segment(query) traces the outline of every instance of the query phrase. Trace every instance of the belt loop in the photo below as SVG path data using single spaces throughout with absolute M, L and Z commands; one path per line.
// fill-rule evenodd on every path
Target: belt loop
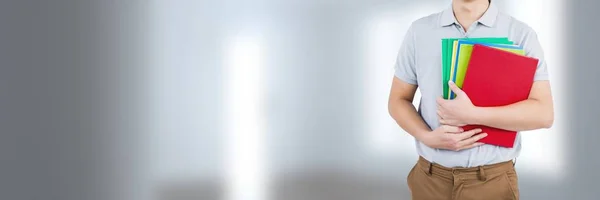
M 479 177 L 481 181 L 486 181 L 487 178 L 484 170 L 483 166 L 479 166 L 479 176 L 481 177 Z
M 428 175 L 431 176 L 432 175 L 432 171 L 433 165 L 430 161 L 429 163 L 428 168 Z

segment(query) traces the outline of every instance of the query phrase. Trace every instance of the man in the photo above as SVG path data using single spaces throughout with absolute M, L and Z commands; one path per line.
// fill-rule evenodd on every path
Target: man
M 499 12 L 495 4 L 487 0 L 454 0 L 450 8 L 441 12 L 420 19 L 413 22 L 406 34 L 398 55 L 389 101 L 389 112 L 398 125 L 415 138 L 417 150 L 420 156 L 419 160 L 408 176 L 408 183 L 413 199 L 435 200 L 440 199 L 482 199 L 486 200 L 505 199 L 519 199 L 517 177 L 512 160 L 518 156 L 521 147 L 520 135 L 516 140 L 513 148 L 505 148 L 476 142 L 487 135 L 479 130 L 463 131 L 460 127 L 467 124 L 477 124 L 509 130 L 521 131 L 552 127 L 553 119 L 553 105 L 546 64 L 536 33 L 524 23 Z M 527 100 L 501 107 L 477 107 L 472 104 L 468 96 L 453 83 L 449 83 L 451 88 L 458 96 L 453 100 L 442 100 L 441 67 L 441 38 L 464 38 L 468 37 L 507 37 L 524 48 L 527 56 L 539 59 L 539 64 L 535 73 L 533 86 Z M 419 111 L 415 109 L 412 103 L 417 87 L 422 95 Z

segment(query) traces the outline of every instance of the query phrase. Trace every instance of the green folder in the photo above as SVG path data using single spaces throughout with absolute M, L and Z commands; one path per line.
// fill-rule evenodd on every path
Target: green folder
M 449 99 L 448 91 L 449 92 L 448 82 L 450 79 L 451 65 L 453 49 L 453 45 L 454 41 L 459 40 L 464 40 L 469 41 L 480 42 L 500 44 L 514 44 L 507 38 L 497 38 L 493 37 L 491 38 L 448 38 L 442 39 L 442 77 L 443 93 L 444 99 Z

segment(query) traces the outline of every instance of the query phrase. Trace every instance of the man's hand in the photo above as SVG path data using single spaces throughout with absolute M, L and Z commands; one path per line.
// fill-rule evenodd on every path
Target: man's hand
M 463 126 L 469 124 L 476 109 L 476 108 L 471 101 L 464 91 L 463 91 L 450 80 L 449 85 L 450 89 L 456 94 L 456 98 L 452 100 L 446 100 L 441 97 L 437 98 L 438 109 L 437 112 L 441 124 L 447 125 L 458 126 Z
M 444 149 L 458 151 L 475 147 L 482 145 L 484 143 L 476 142 L 488 135 L 485 133 L 478 134 L 483 130 L 479 129 L 475 129 L 468 131 L 464 132 L 461 128 L 454 126 L 447 125 L 443 125 L 430 132 L 421 135 L 418 139 L 426 145 L 433 148 Z

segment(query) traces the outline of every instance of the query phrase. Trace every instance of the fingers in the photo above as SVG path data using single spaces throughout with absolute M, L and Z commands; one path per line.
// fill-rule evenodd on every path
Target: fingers
M 443 99 L 442 97 L 438 97 L 437 99 L 436 97 L 437 110 L 439 111 L 444 109 L 444 106 L 447 100 Z
M 446 117 L 443 111 L 442 112 L 443 107 L 442 109 L 441 105 L 438 104 L 436 112 L 438 117 L 440 120 L 445 118 Z
M 450 81 L 449 81 L 449 88 L 458 96 L 464 95 L 462 94 L 464 93 L 454 82 Z
M 483 131 L 480 129 L 475 129 L 463 132 L 462 128 L 456 126 L 446 125 L 442 125 L 441 127 L 447 135 L 446 136 L 446 149 L 458 151 L 475 147 L 482 145 L 483 143 L 476 142 L 488 136 L 488 133 L 480 133 Z M 451 134 L 455 132 L 457 134 Z
M 452 146 L 452 150 L 457 151 L 464 150 L 462 149 L 467 149 L 482 145 L 477 142 L 478 141 L 488 136 L 488 134 L 486 133 L 476 134 L 482 132 L 481 131 L 481 129 L 475 129 L 459 134 L 458 135 L 455 141 L 457 141 Z
M 438 105 L 439 106 L 443 104 L 445 102 L 443 101 L 447 101 L 441 97 L 437 97 L 436 100 L 436 101 Z
M 479 129 L 474 129 L 472 130 L 471 130 L 458 134 L 457 135 L 458 140 L 460 141 L 470 138 L 474 135 L 481 132 L 483 130 Z
M 440 125 L 450 125 L 445 121 L 447 120 L 445 120 L 438 115 L 438 118 Z
M 463 129 L 459 127 L 455 126 L 446 125 L 442 125 L 442 130 L 444 130 L 444 132 L 449 133 L 459 133 L 463 131 Z
M 478 141 L 486 137 L 487 137 L 487 133 L 482 133 L 477 135 L 476 135 L 467 139 L 463 140 L 459 142 L 458 143 L 459 150 L 465 149 L 474 144 Z

